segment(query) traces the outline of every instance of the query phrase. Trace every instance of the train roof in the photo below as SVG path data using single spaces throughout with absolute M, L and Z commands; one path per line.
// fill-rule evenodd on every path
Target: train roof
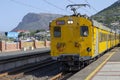
M 112 32 L 113 33 L 115 33 L 120 34 L 120 30 L 118 29 L 114 30 L 109 28 L 105 26 L 101 23 L 97 22 L 96 20 L 92 20 L 94 26 L 95 26 L 101 29 Z
M 105 26 L 101 23 L 97 22 L 96 20 L 92 20 L 94 26 L 95 26 L 101 29 L 115 33 L 116 31 Z
M 111 31 L 111 29 L 105 26 L 101 23 L 97 22 L 96 20 L 92 20 L 94 26 L 98 27 L 99 28 L 104 30 Z

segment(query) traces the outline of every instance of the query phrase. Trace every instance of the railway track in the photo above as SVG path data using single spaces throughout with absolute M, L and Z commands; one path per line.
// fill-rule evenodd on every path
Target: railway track
M 36 52 L 33 54 L 28 54 L 30 55 L 27 54 L 19 56 L 16 57 L 16 56 L 5 59 L 0 60 L 0 67 L 1 65 L 0 70 L 3 70 L 1 71 L 0 72 L 0 78 L 3 78 L 5 76 L 11 75 L 11 74 L 19 72 L 21 70 L 22 71 L 24 69 L 39 65 L 40 64 L 42 64 L 51 59 L 49 53 L 51 51 L 43 51 L 42 53 L 40 52 Z M 5 69 L 5 66 L 6 68 L 7 66 L 11 68 Z M 27 62 L 28 63 L 24 64 L 25 60 Z M 14 67 L 10 67 L 14 65 L 16 67 L 12 68 Z M 30 59 L 34 60 L 34 62 L 29 60 L 32 60 Z M 19 75 L 22 74 L 24 73 L 20 73 Z M 16 65 L 17 62 L 18 65 Z
M 58 62 L 54 61 L 50 58 L 49 58 L 45 60 L 44 60 L 41 62 L 29 65 L 28 65 L 21 67 L 15 69 L 9 72 L 8 72 L 1 74 L 3 76 L 0 76 L 0 80 L 5 79 L 6 80 L 10 79 L 8 80 L 13 80 L 25 77 L 25 75 L 27 75 L 33 73 L 33 74 L 37 72 L 36 71 L 40 70 L 46 67 L 47 66 L 49 66 L 57 63 Z
M 24 55 L 22 55 L 17 57 L 13 57 L 6 59 L 4 59 L 0 60 L 0 65 L 3 64 L 4 64 L 17 61 L 28 59 L 37 57 L 41 56 L 39 57 L 46 56 L 47 57 L 51 55 L 49 55 L 50 51 L 45 51 L 42 53 L 38 52 L 34 54 Z
M 50 58 L 49 52 L 51 51 L 44 51 L 43 53 L 39 52 L 35 52 L 34 54 L 28 54 L 30 55 L 27 54 L 19 56 L 7 57 L 9 58 L 0 60 L 0 74 L 3 73 L 8 72 L 13 69 L 18 67 L 33 63 L 41 62 L 41 61 L 46 59 L 49 58 Z
M 50 77 L 55 75 L 59 73 L 60 72 L 59 68 L 60 70 L 59 66 L 59 62 L 52 60 L 50 56 L 48 51 L 46 52 L 38 54 L 40 53 L 37 53 L 29 55 L 22 56 L 9 58 L 10 59 L 4 59 L 0 60 L 0 65 L 4 65 L 5 64 L 9 65 L 10 63 L 14 63 L 19 62 L 19 64 L 21 60 L 22 61 L 29 59 L 27 60 L 31 60 L 31 58 L 35 58 L 37 57 L 42 60 L 39 60 L 38 62 L 26 64 L 18 67 L 7 70 L 1 71 L 0 74 L 0 80 L 17 80 L 15 79 L 27 80 L 26 78 L 26 77 L 30 79 L 27 79 L 30 80 L 34 78 L 33 76 L 37 76 L 35 77 L 40 76 L 41 78 L 45 78 L 45 76 L 47 76 L 46 79 L 49 79 Z M 29 75 L 33 75 L 31 76 L 33 77 L 29 77 Z
M 53 60 L 50 58 L 48 58 L 40 62 L 34 64 L 30 64 L 22 67 L 17 68 L 11 71 L 0 75 L 0 80 L 65 80 L 72 76 L 72 75 L 76 73 L 77 72 L 71 72 L 73 73 L 69 72 L 65 73 L 67 72 L 61 72 L 60 70 L 60 66 L 61 66 L 59 62 Z M 83 67 L 84 69 L 87 65 Z M 115 50 L 110 50 L 113 51 Z

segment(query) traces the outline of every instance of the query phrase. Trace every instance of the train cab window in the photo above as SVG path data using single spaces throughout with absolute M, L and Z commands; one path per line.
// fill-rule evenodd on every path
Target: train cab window
M 54 37 L 61 37 L 61 27 L 54 27 Z
M 81 26 L 80 29 L 80 35 L 84 37 L 87 37 L 88 35 L 88 26 Z

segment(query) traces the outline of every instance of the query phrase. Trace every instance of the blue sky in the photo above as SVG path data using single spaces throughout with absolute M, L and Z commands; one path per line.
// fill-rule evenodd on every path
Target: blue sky
M 16 27 L 19 23 L 20 22 L 21 22 L 23 17 L 28 13 L 30 12 L 39 13 L 51 13 L 67 15 L 72 14 L 72 12 L 68 9 L 64 8 L 66 7 L 66 5 L 75 3 L 78 4 L 82 3 L 86 3 L 88 2 L 91 6 L 91 8 L 85 7 L 87 8 L 82 8 L 79 10 L 78 11 L 82 14 L 86 14 L 90 16 L 95 14 L 96 13 L 109 6 L 118 0 L 0 0 L 0 31 L 9 31 Z

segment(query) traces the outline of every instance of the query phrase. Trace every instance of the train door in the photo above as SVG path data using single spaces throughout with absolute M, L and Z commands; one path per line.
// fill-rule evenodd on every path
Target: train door
M 113 47 L 114 43 L 113 38 L 113 34 L 111 32 L 111 49 Z
M 64 52 L 69 53 L 75 53 L 76 51 L 76 49 L 74 47 L 74 43 L 77 37 L 77 35 L 76 26 L 74 24 L 74 27 L 70 25 L 66 25 L 68 26 L 61 27 L 63 28 L 62 31 L 62 36 L 63 34 L 61 41 L 66 44 L 66 46 Z
M 115 31 L 115 46 L 117 43 L 116 35 L 117 36 Z
M 64 40 L 67 41 L 71 41 L 69 42 L 73 41 L 73 40 L 75 36 L 73 35 L 75 35 L 74 31 L 74 27 L 72 26 L 67 26 L 67 28 L 64 28 L 63 32 L 64 31 L 63 35 L 64 33 Z
M 109 50 L 111 47 L 111 31 L 109 34 Z
M 98 49 L 99 45 L 97 44 L 99 44 L 98 37 L 98 29 L 96 28 L 94 28 L 94 41 L 95 47 L 94 45 L 95 52 L 95 56 L 98 55 Z
M 108 41 L 108 35 L 106 33 L 106 50 L 108 50 L 108 43 L 109 39 Z

